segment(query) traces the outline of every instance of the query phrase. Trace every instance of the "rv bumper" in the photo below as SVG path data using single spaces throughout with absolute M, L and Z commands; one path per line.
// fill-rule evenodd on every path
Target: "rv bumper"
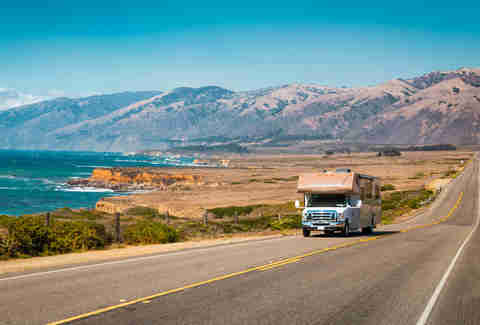
M 343 230 L 343 229 L 345 225 L 344 223 L 337 223 L 339 224 L 329 225 L 303 225 L 303 228 L 308 230 L 315 231 L 338 231 Z

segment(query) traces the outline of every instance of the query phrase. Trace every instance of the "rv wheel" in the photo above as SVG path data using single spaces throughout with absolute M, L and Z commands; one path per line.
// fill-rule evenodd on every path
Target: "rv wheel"
M 372 217 L 371 220 L 371 226 L 363 228 L 362 229 L 362 233 L 365 234 L 371 234 L 373 232 L 374 224 L 374 217 Z
M 350 231 L 348 222 L 346 222 L 343 230 L 343 234 L 346 238 L 347 237 L 350 235 Z
M 309 237 L 310 235 L 310 230 L 304 228 L 303 231 L 303 236 L 305 237 Z
M 372 232 L 372 227 L 370 226 L 371 227 L 366 227 L 362 228 L 362 233 L 365 234 L 371 234 Z

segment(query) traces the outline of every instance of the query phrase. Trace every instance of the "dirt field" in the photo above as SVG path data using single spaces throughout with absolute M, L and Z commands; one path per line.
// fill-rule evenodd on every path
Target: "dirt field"
M 200 218 L 206 209 L 229 206 L 240 206 L 256 204 L 279 204 L 302 198 L 296 191 L 296 176 L 305 172 L 328 170 L 348 167 L 355 171 L 380 177 L 383 184 L 393 184 L 397 190 L 417 190 L 461 166 L 461 161 L 466 162 L 473 153 L 464 151 L 428 151 L 426 152 L 404 152 L 400 157 L 376 157 L 376 153 L 338 154 L 329 156 L 317 155 L 263 155 L 239 157 L 233 158 L 231 162 L 231 168 L 188 168 L 182 169 L 182 173 L 202 176 L 208 181 L 206 185 L 189 187 L 174 191 L 167 191 L 137 194 L 126 197 L 110 198 L 105 201 L 120 205 L 135 206 L 146 206 L 156 208 L 162 213 L 168 210 L 171 215 L 192 218 Z

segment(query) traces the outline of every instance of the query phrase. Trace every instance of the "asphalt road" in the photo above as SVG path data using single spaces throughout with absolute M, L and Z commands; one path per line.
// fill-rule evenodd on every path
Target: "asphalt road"
M 430 211 L 405 224 L 383 227 L 371 236 L 357 235 L 347 239 L 337 236 L 292 237 L 252 242 L 129 259 L 121 261 L 23 274 L 11 274 L 0 278 L 0 324 L 41 324 L 69 319 L 74 324 L 362 324 L 480 324 L 480 257 L 477 252 L 480 247 L 479 231 L 472 232 L 478 220 L 479 181 L 478 162 L 474 161 L 466 170 L 435 203 Z M 439 224 L 431 224 L 446 216 L 450 217 Z

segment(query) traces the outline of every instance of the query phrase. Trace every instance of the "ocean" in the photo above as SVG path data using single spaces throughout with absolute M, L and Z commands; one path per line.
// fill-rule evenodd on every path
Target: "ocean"
M 96 202 L 103 197 L 119 194 L 107 189 L 72 187 L 67 184 L 68 179 L 89 177 L 95 167 L 150 166 L 187 166 L 192 164 L 193 158 L 183 158 L 140 156 L 129 156 L 117 153 L 72 152 L 58 151 L 24 151 L 0 150 L 0 214 L 14 215 L 16 216 L 51 211 L 61 207 L 78 208 L 89 208 L 94 207 Z

